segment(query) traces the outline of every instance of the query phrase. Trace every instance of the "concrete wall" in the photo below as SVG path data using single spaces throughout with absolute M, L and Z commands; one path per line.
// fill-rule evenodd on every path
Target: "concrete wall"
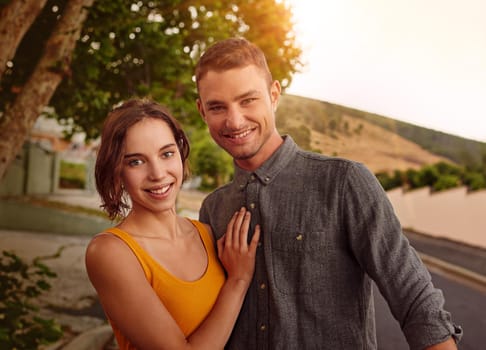
M 5 174 L 3 179 L 0 183 L 0 195 L 5 196 L 17 196 L 21 195 L 25 193 L 25 189 L 26 155 L 27 151 L 26 151 L 25 146 L 20 153 L 14 160 L 10 165 Z
M 401 189 L 395 189 L 387 192 L 388 196 L 403 227 L 436 237 L 441 237 L 479 247 L 486 248 L 486 190 L 470 192 L 464 187 L 433 193 L 428 188 L 424 188 L 405 192 Z
M 55 152 L 47 150 L 38 143 L 31 143 L 27 142 L 24 146 L 21 152 L 9 167 L 3 179 L 0 183 L 0 195 L 5 196 L 40 195 L 47 195 L 69 191 L 69 189 L 64 189 L 59 187 L 60 168 L 60 164 L 63 157 L 63 152 Z M 87 173 L 85 189 L 86 193 L 95 193 L 94 170 L 95 158 L 93 154 L 85 160 Z
M 32 195 L 52 193 L 54 186 L 54 182 L 57 177 L 54 173 L 55 168 L 55 159 L 56 161 L 55 153 L 43 149 L 36 144 L 30 143 L 28 145 L 27 160 L 26 164 L 27 168 L 26 173 L 27 176 L 26 181 L 26 194 L 32 194 Z

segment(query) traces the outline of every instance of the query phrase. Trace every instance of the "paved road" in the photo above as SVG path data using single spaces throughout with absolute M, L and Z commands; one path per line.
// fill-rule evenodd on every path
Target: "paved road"
M 432 272 L 432 278 L 435 285 L 442 290 L 446 300 L 445 308 L 451 312 L 454 321 L 462 326 L 464 330 L 464 335 L 460 345 L 460 350 L 485 350 L 486 338 L 486 298 L 486 293 L 448 278 Z M 375 301 L 378 345 L 380 350 L 407 350 L 409 349 L 404 337 L 401 332 L 398 322 L 393 318 L 383 298 L 375 287 Z
M 433 281 L 436 287 L 442 290 L 446 300 L 445 308 L 450 311 L 455 322 L 463 327 L 464 335 L 460 345 L 460 350 L 485 350 L 486 338 L 486 292 L 486 285 L 470 279 L 466 276 L 447 273 L 436 267 L 429 267 Z M 451 241 L 431 238 L 427 236 L 411 232 L 405 232 L 408 238 L 417 251 L 442 260 L 467 271 L 471 271 L 475 275 L 486 277 L 486 250 L 474 247 L 458 244 Z M 380 350 L 409 350 L 408 346 L 397 322 L 392 316 L 386 303 L 375 286 L 375 301 L 378 345 Z

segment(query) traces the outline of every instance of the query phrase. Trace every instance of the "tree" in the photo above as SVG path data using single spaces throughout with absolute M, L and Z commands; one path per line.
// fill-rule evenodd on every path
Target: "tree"
M 0 109 L 5 111 L 1 119 L 0 134 L 5 135 L 14 132 L 17 136 L 14 144 L 11 139 L 0 144 L 0 155 L 2 163 L 0 178 L 19 149 L 33 123 L 48 102 L 56 113 L 52 114 L 63 123 L 72 126 L 71 132 L 84 131 L 90 139 L 99 136 L 100 127 L 109 109 L 122 100 L 136 96 L 147 96 L 167 105 L 185 126 L 203 127 L 194 104 L 196 93 L 192 78 L 194 65 L 201 52 L 215 40 L 236 35 L 245 36 L 260 43 L 268 58 L 275 78 L 289 84 L 293 73 L 300 68 L 300 50 L 295 43 L 290 20 L 290 10 L 284 3 L 277 0 L 246 1 L 236 0 L 226 2 L 203 0 L 141 0 L 137 1 L 115 0 L 94 2 L 81 29 L 82 20 L 78 22 L 81 32 L 72 59 L 67 55 L 55 65 L 50 65 L 51 80 L 50 88 L 60 85 L 47 103 L 32 101 L 25 106 L 17 104 L 16 118 L 12 118 L 13 107 L 24 92 L 34 70 L 32 52 L 39 52 L 39 57 L 43 57 L 43 51 L 39 49 L 47 39 L 53 23 L 60 24 L 69 6 L 81 3 L 81 0 L 48 0 L 46 6 L 23 39 L 3 78 L 0 93 Z M 4 124 L 5 119 L 15 119 L 19 126 Z M 22 108 L 29 108 L 28 116 L 24 114 Z M 47 41 L 45 53 L 51 52 Z M 84 6 L 91 3 L 85 0 Z
M 94 0 L 69 0 L 60 18 L 46 43 L 43 55 L 37 64 L 29 78 L 22 87 L 11 105 L 7 105 L 0 124 L 0 178 L 2 178 L 8 166 L 20 150 L 27 136 L 35 121 L 42 112 L 43 108 L 47 105 L 60 82 L 69 71 L 71 56 L 87 13 L 86 9 L 92 4 Z
M 2 50 L 0 50 L 0 77 L 2 76 L 7 66 L 7 64 L 14 56 L 18 46 L 25 34 L 46 3 L 46 0 L 27 0 L 25 1 L 11 1 L 2 7 L 0 11 L 0 35 L 2 38 Z

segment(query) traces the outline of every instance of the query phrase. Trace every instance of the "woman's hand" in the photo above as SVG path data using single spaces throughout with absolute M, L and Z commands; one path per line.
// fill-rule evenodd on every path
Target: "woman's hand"
M 243 281 L 250 285 L 254 272 L 256 251 L 260 235 L 260 225 L 255 226 L 255 231 L 250 244 L 247 243 L 251 214 L 244 208 L 242 208 L 234 214 L 227 226 L 226 234 L 218 240 L 217 244 L 218 248 L 218 256 L 224 267 L 228 275 L 228 279 L 234 279 Z

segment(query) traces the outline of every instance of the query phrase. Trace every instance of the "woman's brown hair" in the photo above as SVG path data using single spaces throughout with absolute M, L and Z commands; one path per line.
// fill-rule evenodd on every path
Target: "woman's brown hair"
M 123 161 L 123 152 L 126 133 L 129 128 L 135 124 L 146 118 L 160 119 L 167 123 L 171 130 L 178 147 L 183 165 L 183 181 L 189 176 L 188 159 L 190 148 L 187 138 L 179 123 L 170 113 L 167 108 L 153 101 L 145 99 L 133 99 L 125 102 L 118 107 L 114 108 L 108 115 L 104 123 L 101 136 L 101 142 L 98 151 L 95 167 L 96 188 L 101 198 L 102 203 L 102 207 L 107 213 L 110 219 L 124 216 L 124 212 L 129 209 L 129 205 L 125 196 L 122 184 L 121 176 Z

